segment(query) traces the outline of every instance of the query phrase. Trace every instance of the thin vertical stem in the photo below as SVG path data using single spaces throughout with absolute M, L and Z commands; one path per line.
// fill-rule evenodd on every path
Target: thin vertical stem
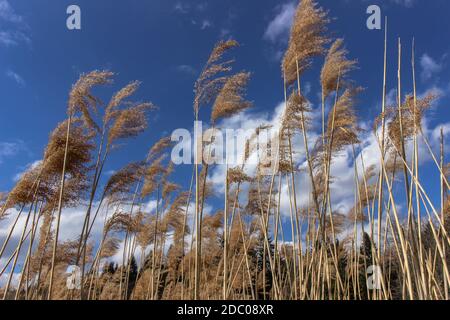
M 57 248 L 59 233 L 61 217 L 63 201 L 64 188 L 65 184 L 66 174 L 67 156 L 68 154 L 70 133 L 72 118 L 72 112 L 69 116 L 67 127 L 66 140 L 65 150 L 61 177 L 61 181 L 59 197 L 58 203 L 57 222 L 55 232 L 55 236 L 53 246 L 52 259 L 50 273 L 50 279 L 48 293 L 48 300 L 52 299 L 53 288 L 54 274 L 55 265 Z

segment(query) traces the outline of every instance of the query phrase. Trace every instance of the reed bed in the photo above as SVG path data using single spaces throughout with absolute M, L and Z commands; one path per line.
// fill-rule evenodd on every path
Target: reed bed
M 95 71 L 82 75 L 70 90 L 66 118 L 51 134 L 41 162 L 26 172 L 10 192 L 0 194 L 0 219 L 10 219 L 9 232 L 2 241 L 0 255 L 6 262 L 0 269 L 7 280 L 0 292 L 2 299 L 36 300 L 55 299 L 123 300 L 193 299 L 334 300 L 449 299 L 450 278 L 448 267 L 450 238 L 449 166 L 445 162 L 444 137 L 442 133 L 439 153 L 435 153 L 422 127 L 425 114 L 437 98 L 434 94 L 418 97 L 415 76 L 414 42 L 411 64 L 404 63 L 403 44 L 398 40 L 398 76 L 397 101 L 392 107 L 387 104 L 388 26 L 386 18 L 383 68 L 380 72 L 381 106 L 371 132 L 378 145 L 377 165 L 366 166 L 360 153 L 363 131 L 358 124 L 358 95 L 365 93 L 350 77 L 358 62 L 349 58 L 343 39 L 333 39 L 328 31 L 329 14 L 313 0 L 302 0 L 298 5 L 287 48 L 281 66 L 284 88 L 285 106 L 278 124 L 277 166 L 268 174 L 264 163 L 258 163 L 252 175 L 247 171 L 252 141 L 267 125 L 262 123 L 247 142 L 243 165 L 234 167 L 226 165 L 221 206 L 212 214 L 206 212 L 208 200 L 215 194 L 210 175 L 216 165 L 208 161 L 213 143 L 206 143 L 194 152 L 207 155 L 193 166 L 192 175 L 185 177 L 186 189 L 176 183 L 175 167 L 168 156 L 174 143 L 167 136 L 158 141 L 141 161 L 130 163 L 106 178 L 104 168 L 112 153 L 126 148 L 126 141 L 143 133 L 147 127 L 147 115 L 156 108 L 150 103 L 135 103 L 130 100 L 139 87 L 137 80 L 114 93 L 106 105 L 94 93 L 97 87 L 111 86 L 115 75 L 109 71 Z M 215 46 L 194 86 L 193 121 L 210 111 L 210 127 L 219 129 L 222 121 L 246 111 L 252 104 L 246 96 L 246 87 L 252 76 L 248 71 L 233 71 L 234 60 L 228 56 L 239 47 L 237 40 L 226 40 Z M 334 162 L 345 151 L 353 155 L 355 205 L 345 213 L 333 204 Z M 317 63 L 324 63 L 319 76 L 321 91 L 321 132 L 312 141 L 312 107 L 301 85 L 304 73 Z M 66 208 L 82 207 L 85 211 L 83 225 L 78 238 L 69 241 L 60 239 L 61 217 Z M 420 173 L 421 157 L 429 156 L 439 177 L 434 190 L 440 190 L 439 203 L 426 192 Z M 404 95 L 402 85 L 402 66 L 412 69 L 412 92 Z M 67 266 L 78 266 L 80 273 L 79 286 L 67 286 Z M 99 241 L 94 243 L 92 235 L 95 222 L 103 225 Z M 14 231 L 21 233 L 17 243 L 11 244 Z M 306 194 L 309 201 L 305 206 L 298 199 Z M 8 257 L 6 247 L 12 245 L 16 247 Z M 110 262 L 120 252 L 121 263 Z M 13 284 L 13 274 L 19 274 L 18 282 Z M 21 217 L 25 222 L 23 226 L 17 223 Z M 149 200 L 157 204 L 149 209 Z

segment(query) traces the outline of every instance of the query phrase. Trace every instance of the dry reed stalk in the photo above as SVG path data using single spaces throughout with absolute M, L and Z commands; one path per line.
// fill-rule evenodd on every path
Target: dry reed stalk
M 19 256 L 22 245 L 24 240 L 24 236 L 25 236 L 28 224 L 31 214 L 33 208 L 34 202 L 33 202 L 30 208 L 26 218 L 24 227 L 21 234 L 19 241 L 19 243 L 16 250 L 13 262 L 7 281 L 4 291 L 3 300 L 5 300 L 7 296 L 8 291 L 11 284 L 12 277 L 14 273 L 15 268 L 18 261 Z
M 90 93 L 91 88 L 94 86 L 107 83 L 112 74 L 108 72 L 98 72 L 94 71 L 89 74 L 81 76 L 79 81 L 74 86 L 70 94 L 68 109 L 68 117 L 66 133 L 66 139 L 63 163 L 61 175 L 60 191 L 59 196 L 57 214 L 57 222 L 54 242 L 50 275 L 50 281 L 48 293 L 48 299 L 52 300 L 54 274 L 56 254 L 59 232 L 61 216 L 66 175 L 67 157 L 69 149 L 69 140 L 71 132 L 71 124 L 76 111 L 80 111 L 82 114 L 87 126 L 96 129 L 96 126 L 89 113 L 89 107 L 94 108 L 96 107 L 97 101 Z
M 262 125 L 248 142 L 242 166 L 226 169 L 223 211 L 211 216 L 205 213 L 211 189 L 208 175 L 213 141 L 196 149 L 196 159 L 205 152 L 205 161 L 197 162 L 193 168 L 189 192 L 180 192 L 179 187 L 167 179 L 173 169 L 166 165 L 164 153 L 171 145 L 169 137 L 163 138 L 151 148 L 145 161 L 129 164 L 111 177 L 100 195 L 98 206 L 93 210 L 105 163 L 119 140 L 135 136 L 145 128 L 144 114 L 149 104 L 132 104 L 126 101 L 137 90 L 139 83 L 133 82 L 117 92 L 106 106 L 101 123 L 97 125 L 95 112 L 101 101 L 90 92 L 94 85 L 107 83 L 112 74 L 95 72 L 81 79 L 70 92 L 69 119 L 59 125 L 51 137 L 41 166 L 23 177 L 6 198 L 0 196 L 0 217 L 4 217 L 7 209 L 16 207 L 19 213 L 12 221 L 1 251 L 1 257 L 23 214 L 28 212 L 19 242 L 0 273 L 17 267 L 20 252 L 27 250 L 21 269 L 19 285 L 12 293 L 11 271 L 3 296 L 19 299 L 39 299 L 47 297 L 58 299 L 186 299 L 368 299 L 447 299 L 450 280 L 447 259 L 449 242 L 448 225 L 450 201 L 447 195 L 449 187 L 442 130 L 440 156 L 435 155 L 431 143 L 422 128 L 422 118 L 436 96 L 417 97 L 414 42 L 411 59 L 413 91 L 402 103 L 401 63 L 402 59 L 401 42 L 398 47 L 397 101 L 394 107 L 386 105 L 388 31 L 386 17 L 385 26 L 382 105 L 380 115 L 374 123 L 374 133 L 380 154 L 379 167 L 366 166 L 367 153 L 359 142 L 360 134 L 353 108 L 354 93 L 346 80 L 347 73 L 356 63 L 347 59 L 342 40 L 338 39 L 326 50 L 329 40 L 325 33 L 328 20 L 325 12 L 312 0 L 303 0 L 297 10 L 282 67 L 285 105 L 280 122 L 279 143 L 274 151 L 277 165 L 268 176 L 262 176 L 261 170 L 267 168 L 261 161 L 253 178 L 245 173 L 249 155 L 254 152 L 250 144 L 266 126 Z M 238 44 L 233 41 L 219 43 L 214 49 L 195 85 L 194 110 L 196 120 L 200 119 L 200 108 L 211 105 L 210 121 L 214 130 L 221 126 L 221 121 L 247 109 L 252 104 L 245 99 L 245 88 L 250 76 L 246 71 L 230 75 L 233 60 L 223 60 L 225 53 Z M 301 91 L 301 79 L 316 57 L 327 54 L 320 74 L 322 121 L 321 135 L 312 149 L 308 101 Z M 354 205 L 347 213 L 335 208 L 332 170 L 335 157 L 344 150 L 351 152 L 354 169 Z M 88 203 L 79 241 L 61 242 L 58 237 L 62 209 L 77 205 L 86 198 Z M 421 180 L 419 134 L 440 175 L 440 208 L 434 203 Z M 64 289 L 63 269 L 74 260 L 83 267 L 81 292 Z M 106 207 L 102 236 L 95 254 L 91 255 L 92 245 L 88 242 L 98 215 Z M 382 268 L 381 290 L 374 291 L 367 287 L 367 269 L 372 264 Z M 101 267 L 116 252 L 119 239 L 124 241 L 122 264 L 117 270 L 112 266 L 102 272 Z M 295 145 L 297 134 L 301 134 L 304 146 L 305 173 L 300 176 Z M 397 189 L 400 179 L 405 183 L 404 190 L 407 206 L 403 213 Z M 142 210 L 146 200 L 156 198 L 157 208 L 147 213 Z M 191 227 L 188 217 L 195 182 L 195 211 Z M 240 205 L 241 194 L 249 184 L 247 207 Z M 310 187 L 304 190 L 298 190 L 298 178 L 304 179 Z M 328 115 L 324 112 L 333 93 L 334 102 Z M 306 193 L 307 202 L 304 206 L 298 201 L 300 193 Z M 141 253 L 138 269 L 134 269 L 138 249 Z M 184 243 L 190 231 L 194 229 L 190 244 Z M 405 152 L 411 141 L 412 153 Z M 44 221 L 38 233 L 41 215 Z M 55 214 L 56 226 L 51 225 Z
M 29 244 L 26 256 L 21 270 L 20 275 L 19 283 L 17 287 L 15 296 L 15 300 L 18 300 L 20 292 L 21 287 L 23 283 L 26 274 L 26 286 L 25 284 L 26 297 L 28 294 L 28 284 L 30 264 L 31 255 L 36 231 L 39 221 L 43 204 L 39 203 L 39 210 L 36 204 L 34 212 L 32 222 L 30 230 L 31 231 Z
M 385 23 L 384 46 L 384 52 L 383 75 L 383 83 L 382 104 L 381 115 L 382 113 L 381 134 L 381 153 L 384 154 L 385 152 L 385 131 L 386 127 L 385 120 L 386 98 L 387 76 L 387 47 L 388 25 L 388 19 L 389 18 L 385 17 Z M 380 172 L 379 178 L 378 201 L 377 205 L 378 219 L 377 223 L 378 239 L 378 246 L 377 257 L 380 262 L 381 259 L 381 249 L 380 242 L 381 226 L 383 218 L 383 210 L 382 206 L 383 200 L 383 195 L 384 175 Z M 381 161 L 381 166 L 385 165 Z

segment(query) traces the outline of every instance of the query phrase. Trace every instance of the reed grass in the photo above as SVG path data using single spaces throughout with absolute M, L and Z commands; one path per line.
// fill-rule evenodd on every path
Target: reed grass
M 386 17 L 384 45 L 380 53 L 382 84 L 381 109 L 371 132 L 364 132 L 359 125 L 357 96 L 365 93 L 350 79 L 358 61 L 350 59 L 343 39 L 333 39 L 328 32 L 329 14 L 313 0 L 302 0 L 297 8 L 287 48 L 281 66 L 285 104 L 279 123 L 278 145 L 275 151 L 277 164 L 268 175 L 261 174 L 266 165 L 260 161 L 251 175 L 249 157 L 254 151 L 252 144 L 269 125 L 261 124 L 247 141 L 242 165 L 235 167 L 225 163 L 222 206 L 215 214 L 207 214 L 205 208 L 214 192 L 209 175 L 216 165 L 211 163 L 213 141 L 195 145 L 195 161 L 187 191 L 175 182 L 174 166 L 168 157 L 173 142 L 165 136 L 153 145 L 143 160 L 127 164 L 108 178 L 103 171 L 110 156 L 124 142 L 143 133 L 147 127 L 147 112 L 156 108 L 150 103 L 129 102 L 141 83 L 134 81 L 114 93 L 106 106 L 94 95 L 95 87 L 113 85 L 114 73 L 107 71 L 95 71 L 82 75 L 70 90 L 67 117 L 51 134 L 41 163 L 24 174 L 10 192 L 0 194 L 0 220 L 9 219 L 10 225 L 0 251 L 0 258 L 7 263 L 0 267 L 0 276 L 8 274 L 5 287 L 1 289 L 2 299 L 31 300 L 57 299 L 118 300 L 198 299 L 329 300 L 437 300 L 449 298 L 450 275 L 448 271 L 450 238 L 449 166 L 446 162 L 444 134 L 441 130 L 439 155 L 435 152 L 422 126 L 426 113 L 438 96 L 432 93 L 419 98 L 416 77 L 414 40 L 411 46 L 412 93 L 403 95 L 404 47 L 399 39 L 397 61 L 397 98 L 394 106 L 387 105 L 388 59 L 388 21 Z M 246 88 L 251 79 L 249 71 L 233 72 L 234 60 L 226 57 L 239 45 L 233 40 L 219 42 L 213 49 L 194 87 L 193 120 L 201 120 L 209 111 L 212 130 L 220 129 L 223 120 L 240 114 L 253 106 L 246 96 Z M 346 151 L 353 159 L 354 205 L 345 213 L 333 203 L 335 161 Z M 320 61 L 321 115 L 320 135 L 314 135 L 311 104 L 302 86 L 303 74 Z M 64 209 L 82 206 L 86 209 L 79 237 L 72 241 L 60 239 L 61 219 Z M 421 164 L 422 157 L 430 157 L 439 179 L 435 182 L 439 203 L 425 190 Z M 378 150 L 378 162 L 367 167 L 362 142 L 364 135 L 374 135 Z M 81 288 L 67 290 L 65 269 L 75 264 L 81 269 Z M 103 229 L 98 243 L 93 243 L 93 227 L 100 218 Z M 377 289 L 372 287 L 371 271 L 375 265 L 381 272 Z M 10 256 L 5 256 L 15 231 L 21 234 Z M 121 264 L 111 263 L 111 258 L 121 254 Z M 17 285 L 13 285 L 13 274 L 18 271 L 20 275 Z M 310 200 L 305 204 L 298 199 L 305 195 Z M 9 217 L 12 208 L 16 210 L 17 216 Z M 18 223 L 23 216 L 24 226 Z M 154 207 L 146 206 L 153 200 Z

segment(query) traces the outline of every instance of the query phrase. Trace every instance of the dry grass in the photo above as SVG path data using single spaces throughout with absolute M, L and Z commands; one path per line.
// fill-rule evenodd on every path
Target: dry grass
M 205 214 L 206 201 L 215 194 L 209 177 L 211 142 L 195 152 L 207 155 L 205 160 L 193 166 L 189 189 L 185 190 L 172 180 L 175 168 L 168 158 L 173 142 L 166 136 L 152 146 L 144 160 L 128 164 L 109 177 L 102 188 L 100 182 L 106 179 L 103 169 L 111 153 L 147 129 L 147 113 L 155 108 L 151 103 L 136 103 L 129 101 L 140 86 L 138 81 L 132 82 L 112 95 L 109 103 L 105 105 L 93 93 L 97 86 L 111 85 L 114 74 L 108 71 L 95 71 L 81 76 L 69 93 L 68 118 L 59 124 L 51 134 L 41 163 L 25 172 L 10 193 L 0 193 L 0 219 L 11 219 L 9 232 L 3 241 L 0 256 L 7 264 L 0 267 L 0 276 L 9 272 L 5 288 L 1 289 L 3 299 L 297 299 L 370 300 L 397 299 L 449 299 L 449 272 L 450 228 L 449 166 L 445 162 L 444 142 L 442 133 L 440 155 L 434 154 L 422 126 L 425 113 L 437 97 L 433 93 L 419 99 L 416 93 L 414 57 L 411 67 L 413 71 L 413 93 L 402 98 L 401 45 L 399 41 L 398 100 L 395 106 L 386 106 L 386 54 L 384 70 L 382 108 L 372 127 L 379 147 L 378 165 L 365 166 L 363 157 L 358 157 L 362 132 L 357 120 L 358 96 L 364 92 L 350 80 L 351 71 L 356 68 L 356 61 L 348 59 L 343 39 L 332 40 L 327 33 L 329 15 L 312 0 L 302 0 L 297 9 L 282 67 L 286 105 L 280 121 L 278 164 L 270 175 L 262 175 L 265 164 L 259 163 L 253 176 L 247 173 L 247 161 L 253 150 L 253 142 L 268 125 L 262 124 L 247 141 L 243 165 L 227 169 L 223 184 L 223 206 L 214 214 Z M 218 42 L 194 86 L 194 119 L 199 120 L 201 111 L 209 109 L 213 129 L 223 119 L 239 114 L 253 105 L 245 96 L 250 73 L 242 71 L 233 74 L 233 60 L 226 57 L 239 43 L 230 40 Z M 348 150 L 354 156 L 354 206 L 346 212 L 335 207 L 333 200 L 333 165 L 337 157 Z M 312 134 L 312 108 L 301 86 L 302 74 L 318 61 L 323 61 L 319 84 L 322 89 L 322 131 L 312 147 L 309 138 Z M 78 240 L 62 241 L 59 237 L 62 209 L 81 206 L 87 208 Z M 440 178 L 435 188 L 440 190 L 439 205 L 432 202 L 420 179 L 420 158 L 431 157 Z M 67 290 L 65 269 L 70 265 L 78 265 L 81 271 L 81 289 Z M 377 291 L 368 286 L 368 270 L 374 265 L 379 266 L 382 273 Z M 92 228 L 102 218 L 103 230 L 98 243 L 93 243 Z M 6 250 L 16 229 L 21 235 L 11 255 L 7 257 Z M 306 166 L 300 173 L 296 155 L 300 151 L 304 154 Z M 12 286 L 13 271 L 21 273 L 18 285 Z M 120 253 L 122 258 L 119 266 L 109 262 Z M 308 205 L 298 203 L 299 196 L 307 194 Z M 306 179 L 307 189 L 299 189 L 299 179 Z M 301 151 L 295 144 L 299 138 L 303 143 Z M 9 217 L 12 207 L 19 213 L 13 217 Z M 18 225 L 19 217 L 25 217 L 25 225 Z M 154 200 L 155 207 L 147 207 L 148 200 Z M 406 144 L 412 146 L 411 154 L 405 151 Z M 427 149 L 419 148 L 419 141 L 423 141 Z

